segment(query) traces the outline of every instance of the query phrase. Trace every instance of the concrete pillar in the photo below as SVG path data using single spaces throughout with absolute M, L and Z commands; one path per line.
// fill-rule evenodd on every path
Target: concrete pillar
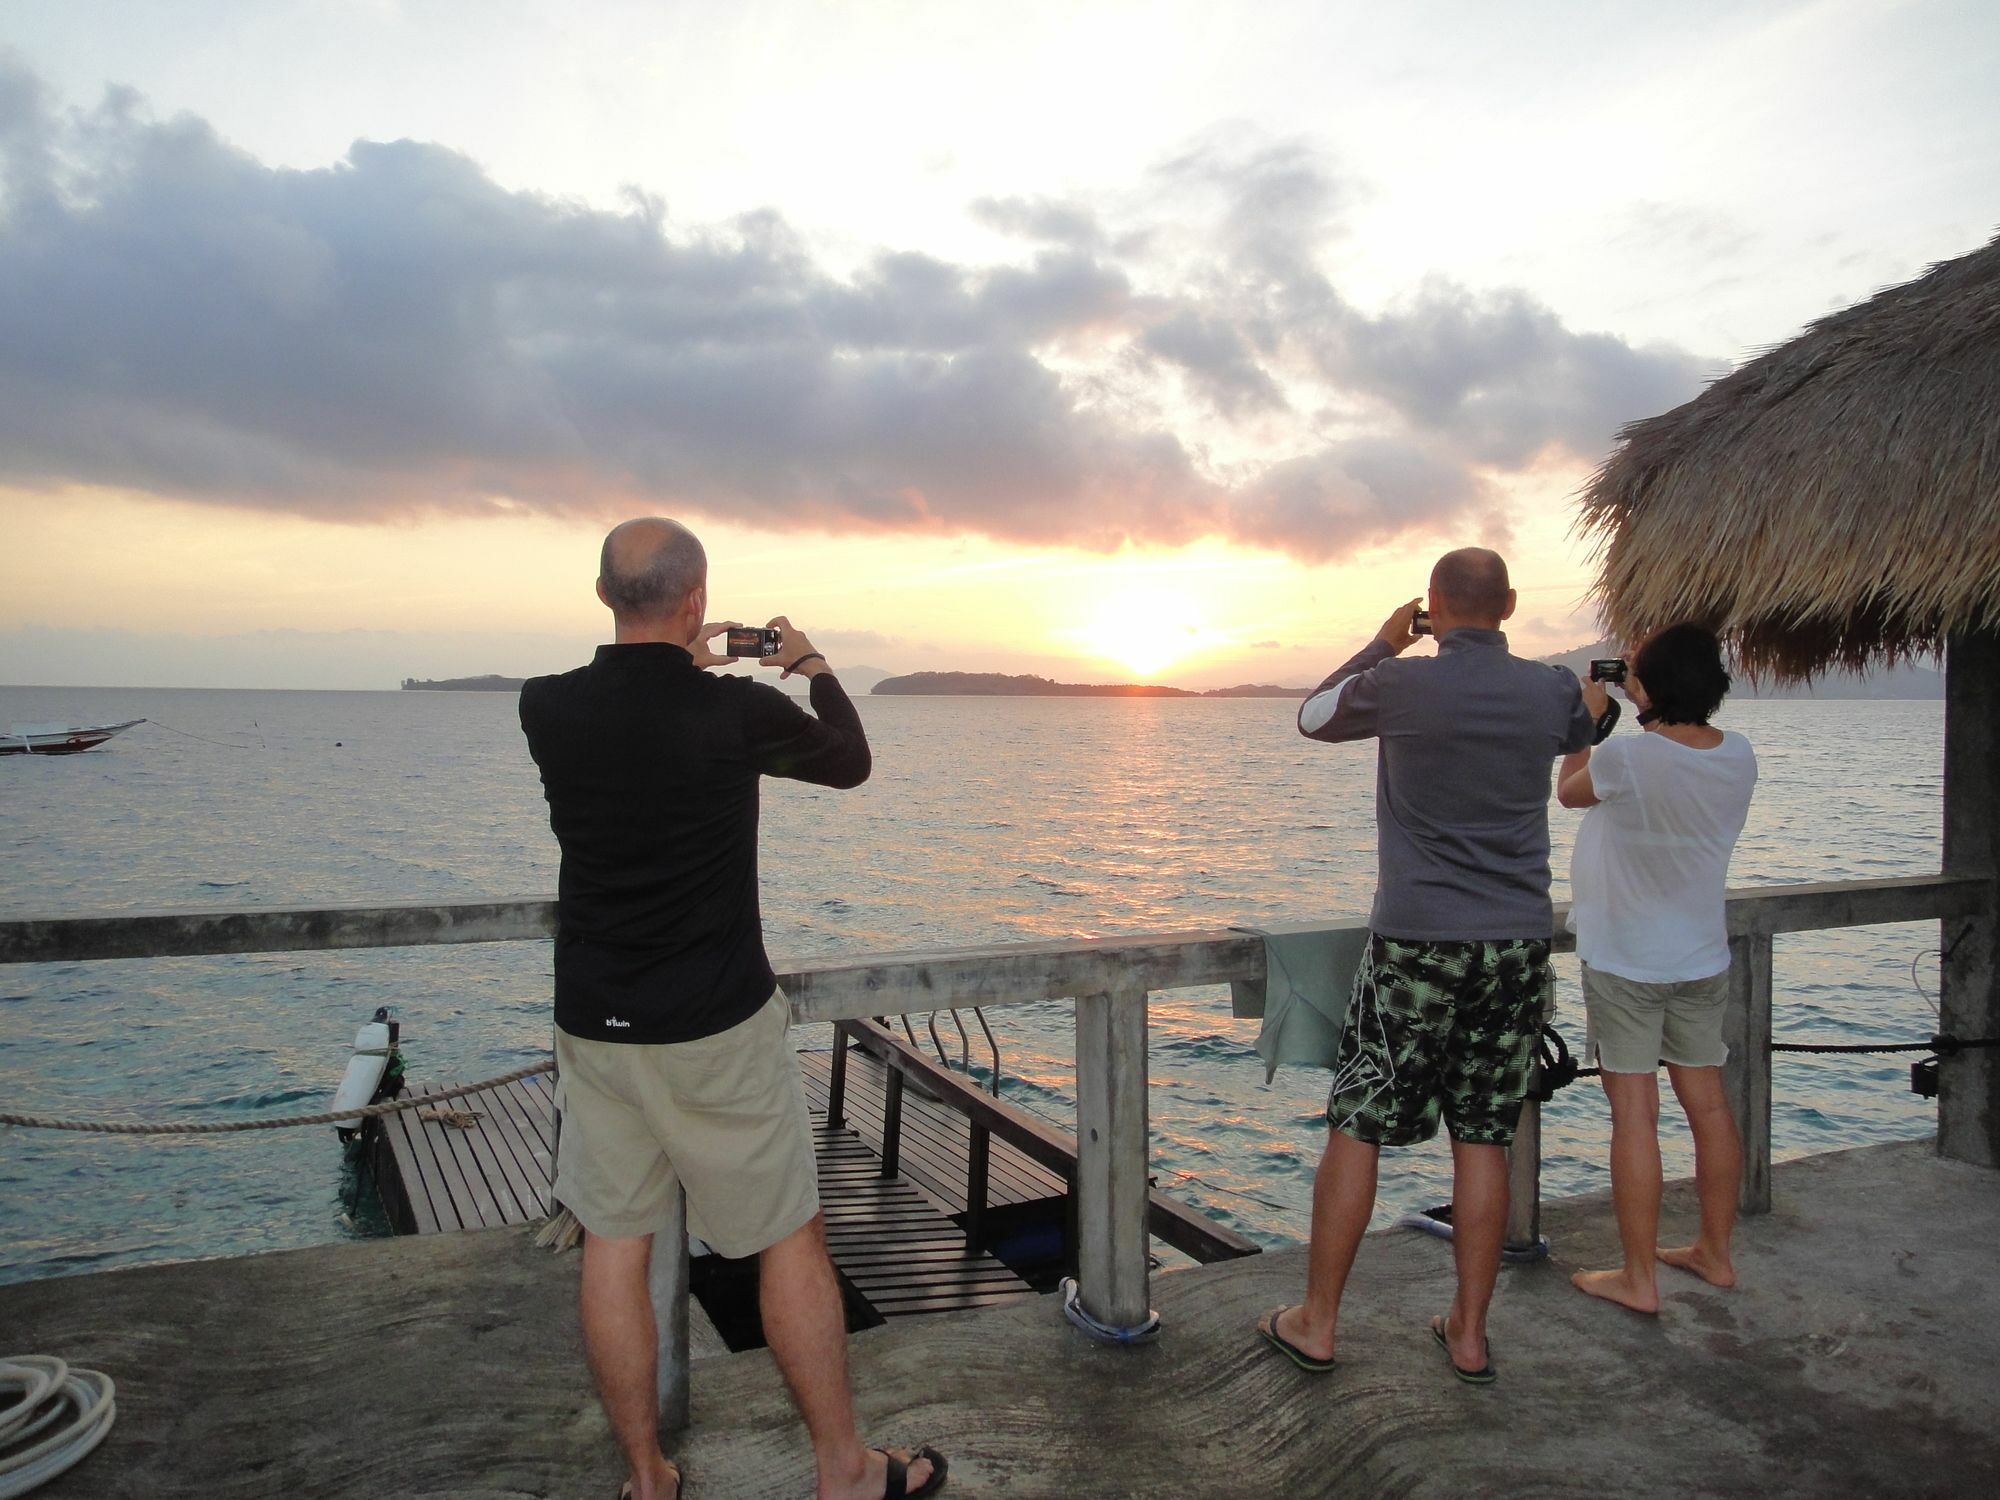
M 1729 1000 L 1724 1022 L 1724 1037 L 1729 1053 L 1724 1070 L 1724 1089 L 1741 1138 L 1743 1153 L 1743 1173 L 1738 1205 L 1743 1214 L 1762 1214 L 1771 1210 L 1772 966 L 1772 937 L 1766 932 L 1730 937 Z
M 656 1326 L 659 1412 L 659 1424 L 662 1432 L 675 1432 L 688 1425 L 690 1396 L 689 1340 L 689 1263 L 684 1192 L 675 1190 L 670 1221 L 655 1233 L 650 1256 L 648 1285 Z
M 1080 1306 L 1098 1323 L 1119 1329 L 1135 1329 L 1149 1318 L 1148 1214 L 1150 1201 L 1146 991 L 1140 990 L 1080 997 L 1076 1001 L 1078 1286 Z
M 2000 873 L 2000 631 L 1986 630 L 1952 637 L 1947 647 L 1943 872 L 1993 878 Z M 1991 900 L 1977 918 L 1942 923 L 1941 1031 L 1967 1039 L 2000 1036 L 2000 926 Z M 1981 1049 L 1940 1057 L 1938 1150 L 1944 1156 L 1991 1167 L 2000 1166 L 2000 1049 Z

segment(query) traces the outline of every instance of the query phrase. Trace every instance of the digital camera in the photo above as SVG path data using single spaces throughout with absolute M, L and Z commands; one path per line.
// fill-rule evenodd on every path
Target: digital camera
M 1413 635 L 1420 636 L 1425 636 L 1433 634 L 1431 616 L 1428 611 L 1419 609 L 1413 613 L 1410 629 Z
M 1627 677 L 1627 662 L 1623 659 L 1594 659 L 1590 662 L 1589 674 L 1590 680 L 1611 684 L 1623 684 Z
M 766 627 L 734 627 L 727 632 L 726 655 L 733 658 L 769 658 L 778 654 L 781 633 L 779 629 Z

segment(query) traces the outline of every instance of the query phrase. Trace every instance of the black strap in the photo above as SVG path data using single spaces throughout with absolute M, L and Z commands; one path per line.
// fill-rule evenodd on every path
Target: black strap
M 1622 708 L 1616 699 L 1608 699 L 1606 710 L 1595 720 L 1595 734 L 1593 745 L 1602 744 L 1610 735 L 1619 721 Z
M 908 1468 L 903 1462 L 885 1450 L 876 1450 L 882 1451 L 887 1462 L 887 1475 L 883 1500 L 903 1500 L 907 1491 L 906 1477 Z

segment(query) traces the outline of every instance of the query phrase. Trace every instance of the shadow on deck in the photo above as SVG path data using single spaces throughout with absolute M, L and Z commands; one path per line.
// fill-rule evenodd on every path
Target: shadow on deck
M 948 1495 L 973 1496 L 1968 1494 L 2000 1491 L 1992 1374 L 2000 1355 L 2000 1301 L 1991 1246 L 2000 1242 L 2000 1177 L 1908 1143 L 1811 1158 L 1778 1168 L 1776 1211 L 1742 1226 L 1736 1292 L 1673 1275 L 1659 1319 L 1631 1315 L 1573 1293 L 1566 1273 L 1614 1253 L 1608 1205 L 1594 1198 L 1547 1205 L 1555 1262 L 1505 1271 L 1492 1323 L 1499 1385 L 1481 1391 L 1454 1383 L 1423 1326 L 1450 1298 L 1449 1247 L 1407 1232 L 1372 1235 L 1359 1257 L 1337 1373 L 1308 1377 L 1250 1335 L 1256 1313 L 1299 1294 L 1303 1254 L 1286 1251 L 1154 1278 L 1166 1330 L 1157 1345 L 1118 1351 L 1082 1341 L 1047 1301 L 897 1322 L 851 1341 L 858 1405 L 871 1438 L 936 1441 L 953 1459 Z M 100 1452 L 40 1493 L 50 1496 L 610 1496 L 622 1476 L 586 1380 L 574 1327 L 574 1259 L 532 1249 L 524 1231 L 503 1229 L 136 1269 L 0 1287 L 0 1322 L 10 1345 L 106 1370 L 119 1381 L 119 1423 Z M 692 1498 L 808 1495 L 810 1457 L 767 1353 L 697 1359 L 692 1432 L 676 1443 Z M 1668 1232 L 1693 1220 L 1688 1187 L 1669 1189 Z

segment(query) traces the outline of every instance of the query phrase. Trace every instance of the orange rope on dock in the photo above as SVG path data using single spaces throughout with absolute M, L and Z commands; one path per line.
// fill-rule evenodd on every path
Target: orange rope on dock
M 0 1125 L 114 1135 L 205 1135 L 344 1123 L 414 1109 L 449 1099 L 490 1090 L 531 1076 L 554 1071 L 555 1064 L 552 1058 L 485 1081 L 378 1103 L 350 1110 L 270 1119 L 220 1122 L 119 1122 L 58 1119 L 0 1111 Z

